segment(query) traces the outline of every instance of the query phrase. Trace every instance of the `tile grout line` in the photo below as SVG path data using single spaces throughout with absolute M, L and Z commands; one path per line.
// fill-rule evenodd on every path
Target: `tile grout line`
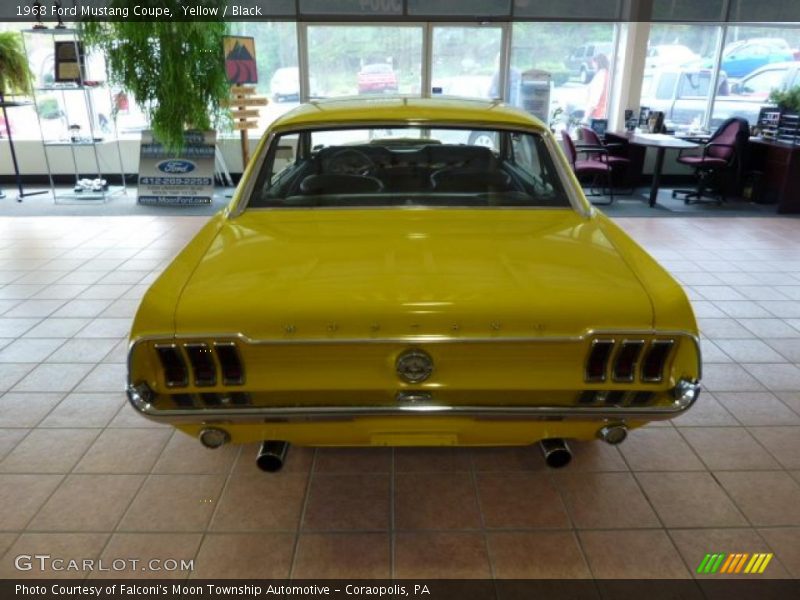
M 312 480 L 315 474 L 315 470 L 318 452 L 318 448 L 314 448 L 311 463 L 309 467 L 304 495 L 300 513 L 295 532 L 295 538 L 290 561 L 288 579 L 293 579 L 300 541 L 301 534 L 303 531 L 303 526 L 306 512 L 309 502 Z

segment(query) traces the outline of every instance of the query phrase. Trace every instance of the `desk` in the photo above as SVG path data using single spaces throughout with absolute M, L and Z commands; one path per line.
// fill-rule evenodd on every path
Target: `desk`
M 698 144 L 682 139 L 677 138 L 671 135 L 660 134 L 636 133 L 635 132 L 613 132 L 613 136 L 625 140 L 630 144 L 640 146 L 645 148 L 650 147 L 656 148 L 657 152 L 651 186 L 649 194 L 649 206 L 654 207 L 656 203 L 658 194 L 664 159 L 666 149 L 688 149 L 697 148 Z
M 757 170 L 763 173 L 761 180 L 763 198 L 765 202 L 778 204 L 777 212 L 783 214 L 800 214 L 800 146 L 795 146 L 758 137 L 754 137 L 749 139 L 749 150 L 747 160 L 747 170 Z

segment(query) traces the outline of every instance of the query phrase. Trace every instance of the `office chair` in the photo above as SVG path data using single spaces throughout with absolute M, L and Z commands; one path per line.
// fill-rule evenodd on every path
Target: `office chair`
M 571 137 L 566 131 L 562 131 L 562 137 L 568 160 L 576 176 L 580 179 L 580 176 L 588 173 L 593 175 L 592 186 L 593 189 L 599 177 L 604 175 L 609 191 L 609 202 L 597 203 L 592 203 L 600 205 L 609 205 L 613 203 L 614 199 L 611 179 L 612 169 L 611 164 L 605 161 L 601 160 L 590 159 L 578 160 L 578 149 Z M 589 155 L 608 155 L 608 149 L 601 147 L 581 147 L 579 151 Z
M 588 155 L 588 160 L 598 160 L 606 162 L 611 166 L 613 172 L 617 172 L 621 170 L 625 171 L 629 168 L 631 161 L 626 157 L 614 153 L 623 148 L 623 144 L 619 143 L 607 143 L 600 138 L 596 131 L 587 127 L 580 127 L 579 132 L 581 143 L 576 146 L 578 152 L 585 151 L 587 152 L 595 148 L 605 148 L 607 152 L 592 153 Z M 633 194 L 634 189 L 632 188 L 624 193 L 629 195 Z
M 701 155 L 684 155 L 682 150 L 676 161 L 694 168 L 698 183 L 694 190 L 673 190 L 672 195 L 673 199 L 683 194 L 685 204 L 690 204 L 692 200 L 704 202 L 703 198 L 721 205 L 726 198 L 724 182 L 719 181 L 720 176 L 735 169 L 736 182 L 740 181 L 743 164 L 743 156 L 749 139 L 750 125 L 744 118 L 734 117 L 724 121 L 703 147 Z

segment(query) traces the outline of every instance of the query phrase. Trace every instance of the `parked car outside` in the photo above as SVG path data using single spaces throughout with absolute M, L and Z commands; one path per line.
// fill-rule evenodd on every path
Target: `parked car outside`
M 680 68 L 678 69 L 658 69 L 645 74 L 641 102 L 642 106 L 646 106 L 651 110 L 664 112 L 666 126 L 671 129 L 690 129 L 702 123 L 707 107 L 713 72 L 709 69 Z M 713 129 L 729 117 L 740 116 L 755 124 L 762 102 L 762 99 L 732 94 L 732 85 L 729 81 L 726 73 L 721 71 L 715 100 L 713 118 L 710 123 Z
M 613 52 L 613 46 L 611 42 L 595 42 L 582 45 L 578 47 L 570 54 L 565 63 L 572 76 L 577 76 L 582 83 L 589 83 L 594 76 L 597 70 L 596 57 L 603 53 L 610 62 Z
M 398 83 L 397 76 L 391 65 L 387 63 L 375 63 L 365 65 L 359 72 L 357 76 L 358 94 L 374 93 L 398 92 Z
M 730 78 L 740 78 L 749 74 L 758 68 L 771 63 L 793 61 L 794 57 L 793 53 L 786 41 L 781 38 L 754 38 L 735 42 L 727 45 L 723 53 L 721 64 L 721 70 L 725 71 Z
M 762 67 L 736 83 L 732 84 L 731 93 L 759 101 L 766 102 L 772 90 L 777 89 L 782 91 L 800 85 L 800 61 L 791 61 L 793 62 L 773 63 Z
M 281 468 L 289 445 L 378 446 L 526 445 L 541 441 L 548 465 L 563 466 L 570 458 L 564 439 L 623 441 L 629 429 L 683 414 L 697 400 L 701 370 L 698 330 L 689 300 L 678 282 L 610 219 L 589 204 L 553 134 L 541 122 L 519 110 L 489 101 L 387 97 L 378 99 L 341 99 L 304 104 L 272 122 L 229 206 L 211 219 L 146 291 L 133 323 L 128 361 L 128 396 L 133 407 L 147 418 L 173 425 L 209 447 L 262 441 L 256 464 L 268 472 Z M 447 141 L 454 131 L 462 141 L 474 130 L 489 131 L 498 142 L 496 149 Z M 278 148 L 291 149 L 293 159 L 277 163 Z
M 678 67 L 688 63 L 694 62 L 699 60 L 700 56 L 684 45 L 674 44 L 664 44 L 662 45 L 655 45 L 648 48 L 647 56 L 645 64 L 645 69 L 651 69 L 663 67 Z
M 298 67 L 281 67 L 275 71 L 271 79 L 270 84 L 271 94 L 275 102 L 294 101 L 299 101 L 300 79 Z

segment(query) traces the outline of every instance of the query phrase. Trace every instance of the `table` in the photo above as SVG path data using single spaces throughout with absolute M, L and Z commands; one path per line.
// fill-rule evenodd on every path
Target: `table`
M 629 144 L 645 147 L 653 147 L 657 150 L 651 187 L 649 194 L 649 206 L 654 207 L 656 203 L 663 166 L 664 158 L 666 149 L 688 149 L 697 148 L 698 144 L 685 140 L 677 138 L 671 135 L 661 134 L 626 132 L 613 132 L 613 136 L 627 140 Z

